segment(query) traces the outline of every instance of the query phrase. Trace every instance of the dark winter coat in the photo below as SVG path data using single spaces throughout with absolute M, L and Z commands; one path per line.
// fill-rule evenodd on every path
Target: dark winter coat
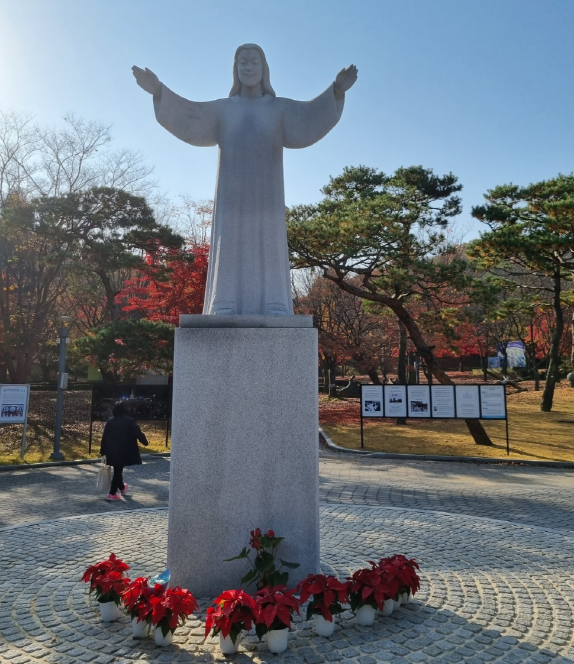
M 101 444 L 100 454 L 106 456 L 107 464 L 113 466 L 122 466 L 137 465 L 142 463 L 139 452 L 137 441 L 139 440 L 144 446 L 148 445 L 147 439 L 134 419 L 126 415 L 127 416 L 113 417 L 105 423 Z

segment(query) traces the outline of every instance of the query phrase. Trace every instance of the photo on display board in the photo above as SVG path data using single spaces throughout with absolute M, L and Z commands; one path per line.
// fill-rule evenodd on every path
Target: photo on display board
M 408 417 L 430 417 L 430 390 L 428 385 L 408 386 Z
M 380 385 L 371 385 L 367 386 L 363 386 L 361 392 L 361 411 L 363 417 L 383 417 L 383 387 Z
M 406 387 L 403 385 L 386 385 L 384 388 L 384 411 L 386 417 L 407 417 L 406 398 Z

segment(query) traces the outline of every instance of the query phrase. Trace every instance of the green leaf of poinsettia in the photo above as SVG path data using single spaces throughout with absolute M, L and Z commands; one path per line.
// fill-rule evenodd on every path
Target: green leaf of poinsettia
M 244 559 L 248 557 L 248 550 L 246 546 L 241 552 L 240 554 L 234 557 L 228 559 L 224 559 L 224 562 L 227 562 L 235 560 Z
M 245 583 L 246 584 L 251 582 L 257 575 L 257 571 L 253 569 L 241 578 L 241 584 Z
M 256 570 L 260 573 L 264 573 L 274 568 L 274 557 L 270 553 L 263 551 L 256 556 L 255 562 L 255 566 Z
M 286 567 L 290 569 L 295 569 L 299 567 L 301 565 L 298 563 L 293 563 L 285 561 L 282 559 L 280 559 L 281 564 Z

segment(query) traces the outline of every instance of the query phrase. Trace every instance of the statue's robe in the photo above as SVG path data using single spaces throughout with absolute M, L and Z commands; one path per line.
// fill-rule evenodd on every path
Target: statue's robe
M 335 99 L 333 85 L 315 99 L 305 102 L 265 95 L 257 99 L 233 97 L 206 102 L 193 102 L 180 97 L 162 84 L 161 95 L 154 97 L 156 117 L 159 123 L 178 138 L 194 146 L 219 146 L 219 159 L 206 290 L 203 313 L 293 315 L 285 214 L 283 163 L 283 148 L 305 148 L 320 140 L 337 124 L 342 114 L 344 98 Z

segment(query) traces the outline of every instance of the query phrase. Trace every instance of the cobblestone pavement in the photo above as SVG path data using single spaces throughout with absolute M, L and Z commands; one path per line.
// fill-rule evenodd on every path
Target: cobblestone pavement
M 416 662 L 482 664 L 486 662 L 502 663 L 563 664 L 574 662 L 573 631 L 574 587 L 571 571 L 574 564 L 573 535 L 488 520 L 420 511 L 377 507 L 327 504 L 322 506 L 323 569 L 345 575 L 370 559 L 400 551 L 419 558 L 422 570 L 422 588 L 416 599 L 388 618 L 378 617 L 372 627 L 358 627 L 351 614 L 344 614 L 332 639 L 314 637 L 312 625 L 300 620 L 290 638 L 290 649 L 281 657 L 274 656 L 256 638 L 248 636 L 234 662 L 313 664 L 337 661 L 361 664 L 384 662 L 411 664 Z M 203 643 L 202 613 L 176 632 L 172 647 L 157 648 L 151 639 L 133 640 L 127 618 L 107 625 L 100 621 L 96 602 L 89 598 L 79 576 L 88 563 L 106 557 L 112 549 L 131 564 L 133 575 L 154 573 L 165 566 L 166 508 L 52 521 L 5 530 L 0 541 L 0 566 L 5 569 L 0 586 L 0 661 L 9 664 L 53 662 L 58 664 L 152 662 L 223 662 L 214 639 Z
M 574 471 L 568 470 L 498 465 L 481 465 L 465 463 L 415 462 L 362 458 L 344 455 L 328 456 L 321 458 L 321 499 L 327 502 L 413 508 L 492 518 L 574 532 Z M 126 468 L 125 477 L 130 486 L 126 500 L 109 505 L 103 496 L 94 494 L 96 468 L 95 464 L 0 472 L 0 527 L 65 516 L 168 506 L 169 459 L 160 457 L 148 459 L 142 466 Z
M 537 467 L 446 462 L 408 462 L 351 456 L 323 458 L 321 466 L 321 499 L 325 501 L 350 504 L 378 505 L 448 512 L 459 515 L 478 516 L 574 532 L 574 470 Z
M 481 664 L 487 662 L 574 663 L 574 525 L 574 472 L 554 469 L 429 462 L 406 462 L 324 454 L 320 464 L 323 568 L 344 576 L 371 559 L 398 552 L 416 556 L 421 562 L 424 583 L 416 600 L 388 618 L 378 617 L 373 628 L 357 627 L 351 613 L 344 614 L 332 639 L 313 637 L 313 627 L 300 619 L 290 637 L 290 649 L 280 658 L 271 656 L 265 644 L 250 636 L 233 662 L 308 664 L 336 661 L 360 664 L 429 662 Z M 130 486 L 127 499 L 110 504 L 94 493 L 96 465 L 85 465 L 0 472 L 0 526 L 9 526 L 0 532 L 0 664 L 56 663 L 201 662 L 223 661 L 213 640 L 203 643 L 202 614 L 177 631 L 173 646 L 157 649 L 152 640 L 134 641 L 126 618 L 106 626 L 98 619 L 97 606 L 78 579 L 87 565 L 114 551 L 130 563 L 133 576 L 158 572 L 165 564 L 169 459 L 152 457 L 139 467 L 127 469 L 125 476 Z

